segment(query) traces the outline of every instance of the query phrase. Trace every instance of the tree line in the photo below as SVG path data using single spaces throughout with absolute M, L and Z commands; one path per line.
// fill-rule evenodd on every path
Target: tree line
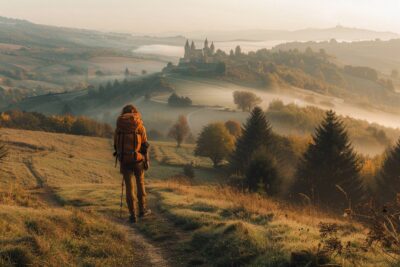
M 297 202 L 303 202 L 338 212 L 355 209 L 361 204 L 371 198 L 381 203 L 395 199 L 400 190 L 400 141 L 386 153 L 381 166 L 374 175 L 378 185 L 373 191 L 369 189 L 362 173 L 365 162 L 354 150 L 347 131 L 342 119 L 332 111 L 326 112 L 323 119 L 316 128 L 311 140 L 307 142 L 304 148 L 296 150 L 296 143 L 288 137 L 280 136 L 274 133 L 264 111 L 256 106 L 251 112 L 242 128 L 238 122 L 212 123 L 204 127 L 197 139 L 195 153 L 196 155 L 210 158 L 216 168 L 224 161 L 228 162 L 224 168 L 231 177 L 233 184 L 246 190 L 283 198 Z M 284 195 L 281 190 L 286 170 L 289 165 L 295 165 L 294 171 L 291 173 L 292 181 Z M 183 132 L 187 133 L 189 129 L 186 119 L 182 116 L 176 125 L 185 125 Z
M 0 127 L 19 129 L 50 132 L 89 136 L 106 137 L 112 137 L 113 133 L 113 129 L 109 124 L 101 123 L 89 118 L 82 116 L 77 117 L 70 115 L 47 116 L 36 112 L 29 112 L 15 110 L 7 111 L 0 114 Z

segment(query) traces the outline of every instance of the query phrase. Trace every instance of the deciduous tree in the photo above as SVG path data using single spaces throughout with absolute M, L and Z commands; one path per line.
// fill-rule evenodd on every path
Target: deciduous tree
M 231 135 L 235 137 L 236 138 L 240 136 L 242 131 L 241 126 L 239 122 L 234 120 L 229 120 L 225 122 L 225 126 Z
M 169 132 L 168 136 L 176 140 L 177 144 L 178 149 L 179 148 L 186 137 L 190 134 L 190 129 L 187 120 L 185 116 L 181 115 L 182 116 L 179 116 L 178 120 L 171 128 Z
M 262 99 L 255 94 L 251 92 L 243 91 L 235 91 L 233 94 L 234 102 L 237 106 L 239 108 L 243 110 L 244 111 L 250 111 L 256 106 L 262 102 Z
M 213 163 L 214 167 L 216 167 L 220 164 L 222 160 L 226 159 L 232 151 L 234 147 L 234 141 L 233 137 L 222 123 L 213 123 L 204 127 L 197 141 L 195 152 L 195 155 L 200 156 L 207 157 L 211 159 Z

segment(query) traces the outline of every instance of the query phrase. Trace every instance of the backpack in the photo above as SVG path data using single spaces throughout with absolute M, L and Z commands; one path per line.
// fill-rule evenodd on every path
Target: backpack
M 139 132 L 143 126 L 139 113 L 127 113 L 119 116 L 117 122 L 116 134 L 115 139 L 116 150 L 118 159 L 121 165 L 131 165 L 138 162 L 142 161 L 144 157 L 140 152 L 141 151 L 142 137 L 141 132 Z

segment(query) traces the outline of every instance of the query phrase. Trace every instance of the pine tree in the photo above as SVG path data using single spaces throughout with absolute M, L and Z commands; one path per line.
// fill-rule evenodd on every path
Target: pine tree
M 240 56 L 242 53 L 241 48 L 238 44 L 238 46 L 236 46 L 235 51 L 235 56 Z
M 268 195 L 274 195 L 278 193 L 279 181 L 279 177 L 276 159 L 271 155 L 271 153 L 263 148 L 254 153 L 254 155 L 246 171 L 246 184 L 249 190 L 254 192 L 265 193 Z
M 384 161 L 381 171 L 380 171 L 378 183 L 379 187 L 379 199 L 384 202 L 392 201 L 396 200 L 397 194 L 400 193 L 400 138 L 395 147 L 392 148 L 388 153 Z
M 263 148 L 267 148 L 271 141 L 272 136 L 272 132 L 271 127 L 265 116 L 265 115 L 261 108 L 255 107 L 252 111 L 242 131 L 242 135 L 238 138 L 236 143 L 236 147 L 230 160 L 230 166 L 236 173 L 241 174 L 245 174 L 247 168 L 251 160 L 253 153 L 257 150 Z
M 129 77 L 130 76 L 130 72 L 128 68 L 126 66 L 125 72 L 124 73 L 125 77 Z
M 312 141 L 299 164 L 296 176 L 295 193 L 301 193 L 307 195 L 314 203 L 323 207 L 328 207 L 336 210 L 341 211 L 349 207 L 349 202 L 353 206 L 361 200 L 363 194 L 361 181 L 359 177 L 360 165 L 359 159 L 353 150 L 343 123 L 336 115 L 333 111 L 328 111 L 323 122 L 317 128 Z
M 61 115 L 73 115 L 73 113 L 72 109 L 70 105 L 66 103 L 63 107 L 62 112 L 61 110 Z

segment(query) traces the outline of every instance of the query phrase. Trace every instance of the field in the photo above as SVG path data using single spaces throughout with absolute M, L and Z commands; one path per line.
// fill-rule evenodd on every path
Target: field
M 226 180 L 218 171 L 212 170 L 209 160 L 193 157 L 193 145 L 185 145 L 178 150 L 169 142 L 152 142 L 152 158 L 151 169 L 147 174 L 146 182 L 149 193 L 149 203 L 154 215 L 141 221 L 132 228 L 125 223 L 128 214 L 124 203 L 121 219 L 119 209 L 121 178 L 112 158 L 111 141 L 106 139 L 6 129 L 1 129 L 0 140 L 8 145 L 9 155 L 1 165 L 0 204 L 0 265 L 39 266 L 98 266 L 208 266 L 212 265 L 227 266 L 249 265 L 254 266 L 288 266 L 291 262 L 291 253 L 306 250 L 312 255 L 316 254 L 321 239 L 319 235 L 319 223 L 337 223 L 339 227 L 338 236 L 343 244 L 351 244 L 349 252 L 334 256 L 333 261 L 348 266 L 389 266 L 389 262 L 376 246 L 372 248 L 367 253 L 358 248 L 365 246 L 366 231 L 363 227 L 349 220 L 324 214 L 306 207 L 299 209 L 257 195 L 240 193 L 225 186 Z M 189 179 L 182 176 L 182 166 L 191 162 L 195 164 L 195 179 Z

